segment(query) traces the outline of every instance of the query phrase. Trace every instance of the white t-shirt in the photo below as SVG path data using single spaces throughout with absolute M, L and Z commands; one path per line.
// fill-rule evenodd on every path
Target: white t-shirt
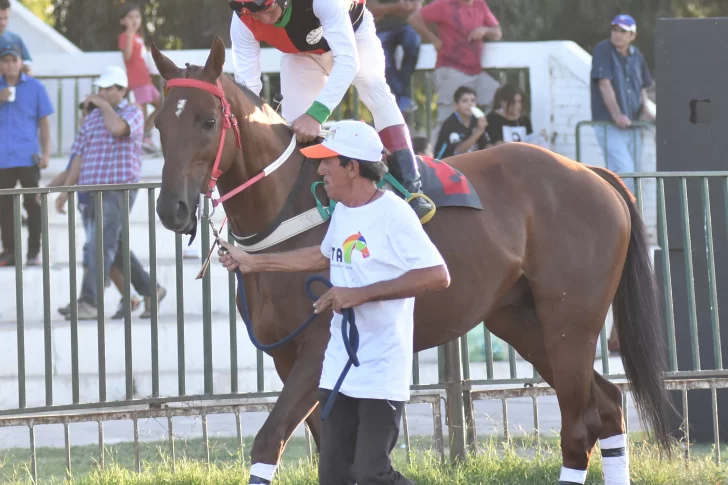
M 425 232 L 414 211 L 406 202 L 387 190 L 381 197 L 361 207 L 350 208 L 341 203 L 337 204 L 321 248 L 322 253 L 330 258 L 330 276 L 332 284 L 339 287 L 361 287 L 396 278 L 411 270 L 442 265 L 444 260 Z M 339 391 L 353 398 L 385 399 L 404 402 L 410 398 L 410 384 L 413 350 L 413 324 L 414 298 L 365 303 L 354 309 L 360 340 L 357 355 L 361 366 L 352 366 Z M 331 324 L 331 337 L 324 358 L 320 387 L 332 390 L 348 360 L 341 332 L 342 315 L 335 312 Z

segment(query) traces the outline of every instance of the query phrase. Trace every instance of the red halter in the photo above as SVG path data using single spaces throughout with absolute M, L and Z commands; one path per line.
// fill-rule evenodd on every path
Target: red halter
M 212 195 L 219 177 L 223 172 L 219 169 L 224 143 L 226 130 L 233 127 L 236 138 L 236 148 L 242 148 L 241 141 L 237 120 L 231 110 L 230 105 L 226 98 L 220 80 L 215 85 L 195 79 L 178 78 L 167 81 L 167 87 L 187 87 L 201 89 L 214 95 L 220 99 L 223 118 L 223 128 L 217 153 L 212 169 L 208 188 L 207 197 L 212 199 Z M 223 200 L 212 201 L 215 206 Z

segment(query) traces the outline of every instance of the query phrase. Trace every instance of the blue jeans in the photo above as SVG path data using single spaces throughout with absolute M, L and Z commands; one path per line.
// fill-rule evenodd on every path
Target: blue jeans
M 385 72 L 386 80 L 396 99 L 400 110 L 407 110 L 411 104 L 410 91 L 410 81 L 418 60 L 421 38 L 411 25 L 408 24 L 376 33 L 381 41 L 384 52 L 386 65 Z M 402 45 L 403 53 L 401 67 L 397 70 L 395 52 L 398 45 Z
M 103 193 L 102 203 L 103 237 L 104 287 L 107 284 L 112 264 L 121 270 L 123 266 L 121 244 L 123 191 L 107 191 Z M 84 228 L 86 229 L 87 245 L 84 249 L 84 259 L 87 266 L 87 270 L 82 283 L 81 294 L 79 300 L 97 306 L 97 296 L 96 233 L 96 223 L 94 215 L 95 205 L 95 199 L 100 193 L 90 194 L 90 201 L 84 208 L 83 218 Z M 130 251 L 131 284 L 141 296 L 151 296 L 153 292 L 149 275 L 144 269 L 134 254 Z M 131 190 L 129 194 L 129 210 L 131 211 L 137 194 L 137 190 Z
M 641 128 L 635 128 L 621 129 L 612 124 L 605 126 L 594 126 L 595 134 L 598 142 L 605 156 L 605 168 L 617 173 L 638 172 L 640 169 L 640 163 L 642 152 L 642 140 L 643 134 Z M 630 190 L 634 195 L 634 179 L 629 178 L 623 180 Z

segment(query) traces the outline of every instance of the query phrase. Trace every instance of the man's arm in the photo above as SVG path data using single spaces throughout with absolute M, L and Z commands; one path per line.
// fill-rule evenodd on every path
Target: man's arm
M 260 44 L 255 38 L 250 30 L 239 18 L 233 11 L 230 30 L 233 68 L 236 82 L 245 86 L 259 96 L 263 85 L 261 78 L 260 55 Z
M 40 136 L 41 154 L 40 168 L 47 168 L 51 154 L 51 144 L 50 121 L 48 116 L 41 118 L 38 123 Z
M 334 63 L 327 81 L 324 87 L 312 105 L 306 113 L 321 124 L 327 120 L 331 113 L 340 103 L 353 81 L 360 67 L 359 57 L 353 28 L 345 2 L 326 0 L 313 0 L 313 11 L 320 21 L 323 29 L 323 35 L 331 49 L 334 59 Z
M 454 150 L 454 154 L 461 154 L 466 152 L 481 139 L 487 127 L 487 122 L 485 117 L 484 117 L 477 120 L 477 124 L 470 136 L 462 142 L 457 145 Z
M 446 265 L 439 265 L 431 267 L 411 270 L 396 279 L 375 283 L 361 288 L 363 295 L 363 303 L 378 301 L 400 299 L 412 297 L 419 295 L 426 292 L 443 289 L 448 287 L 450 283 L 450 277 Z
M 230 272 L 239 269 L 244 273 L 269 272 L 298 272 L 321 271 L 329 268 L 330 259 L 321 252 L 321 246 L 313 246 L 285 252 L 266 254 L 249 254 L 242 249 L 220 239 L 221 246 L 228 250 L 229 254 L 220 256 L 219 260 Z
M 106 127 L 112 135 L 116 137 L 129 136 L 131 131 L 129 125 L 125 119 L 120 116 L 110 104 L 98 95 L 91 95 L 86 99 L 96 105 L 102 115 L 104 123 Z
M 615 93 L 610 79 L 599 79 L 599 88 L 606 107 L 616 125 L 621 128 L 628 127 L 631 123 L 628 117 L 620 112 L 621 110 L 617 102 Z
M 413 12 L 408 18 L 408 23 L 420 34 L 423 39 L 432 43 L 436 50 L 440 49 L 442 45 L 442 41 L 428 28 L 425 20 L 422 15 L 423 9 Z

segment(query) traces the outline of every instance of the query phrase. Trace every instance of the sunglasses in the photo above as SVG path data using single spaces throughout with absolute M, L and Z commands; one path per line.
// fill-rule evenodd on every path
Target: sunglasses
M 247 10 L 249 12 L 254 14 L 264 12 L 274 5 L 276 0 L 229 0 L 229 5 L 231 9 L 240 14 Z

